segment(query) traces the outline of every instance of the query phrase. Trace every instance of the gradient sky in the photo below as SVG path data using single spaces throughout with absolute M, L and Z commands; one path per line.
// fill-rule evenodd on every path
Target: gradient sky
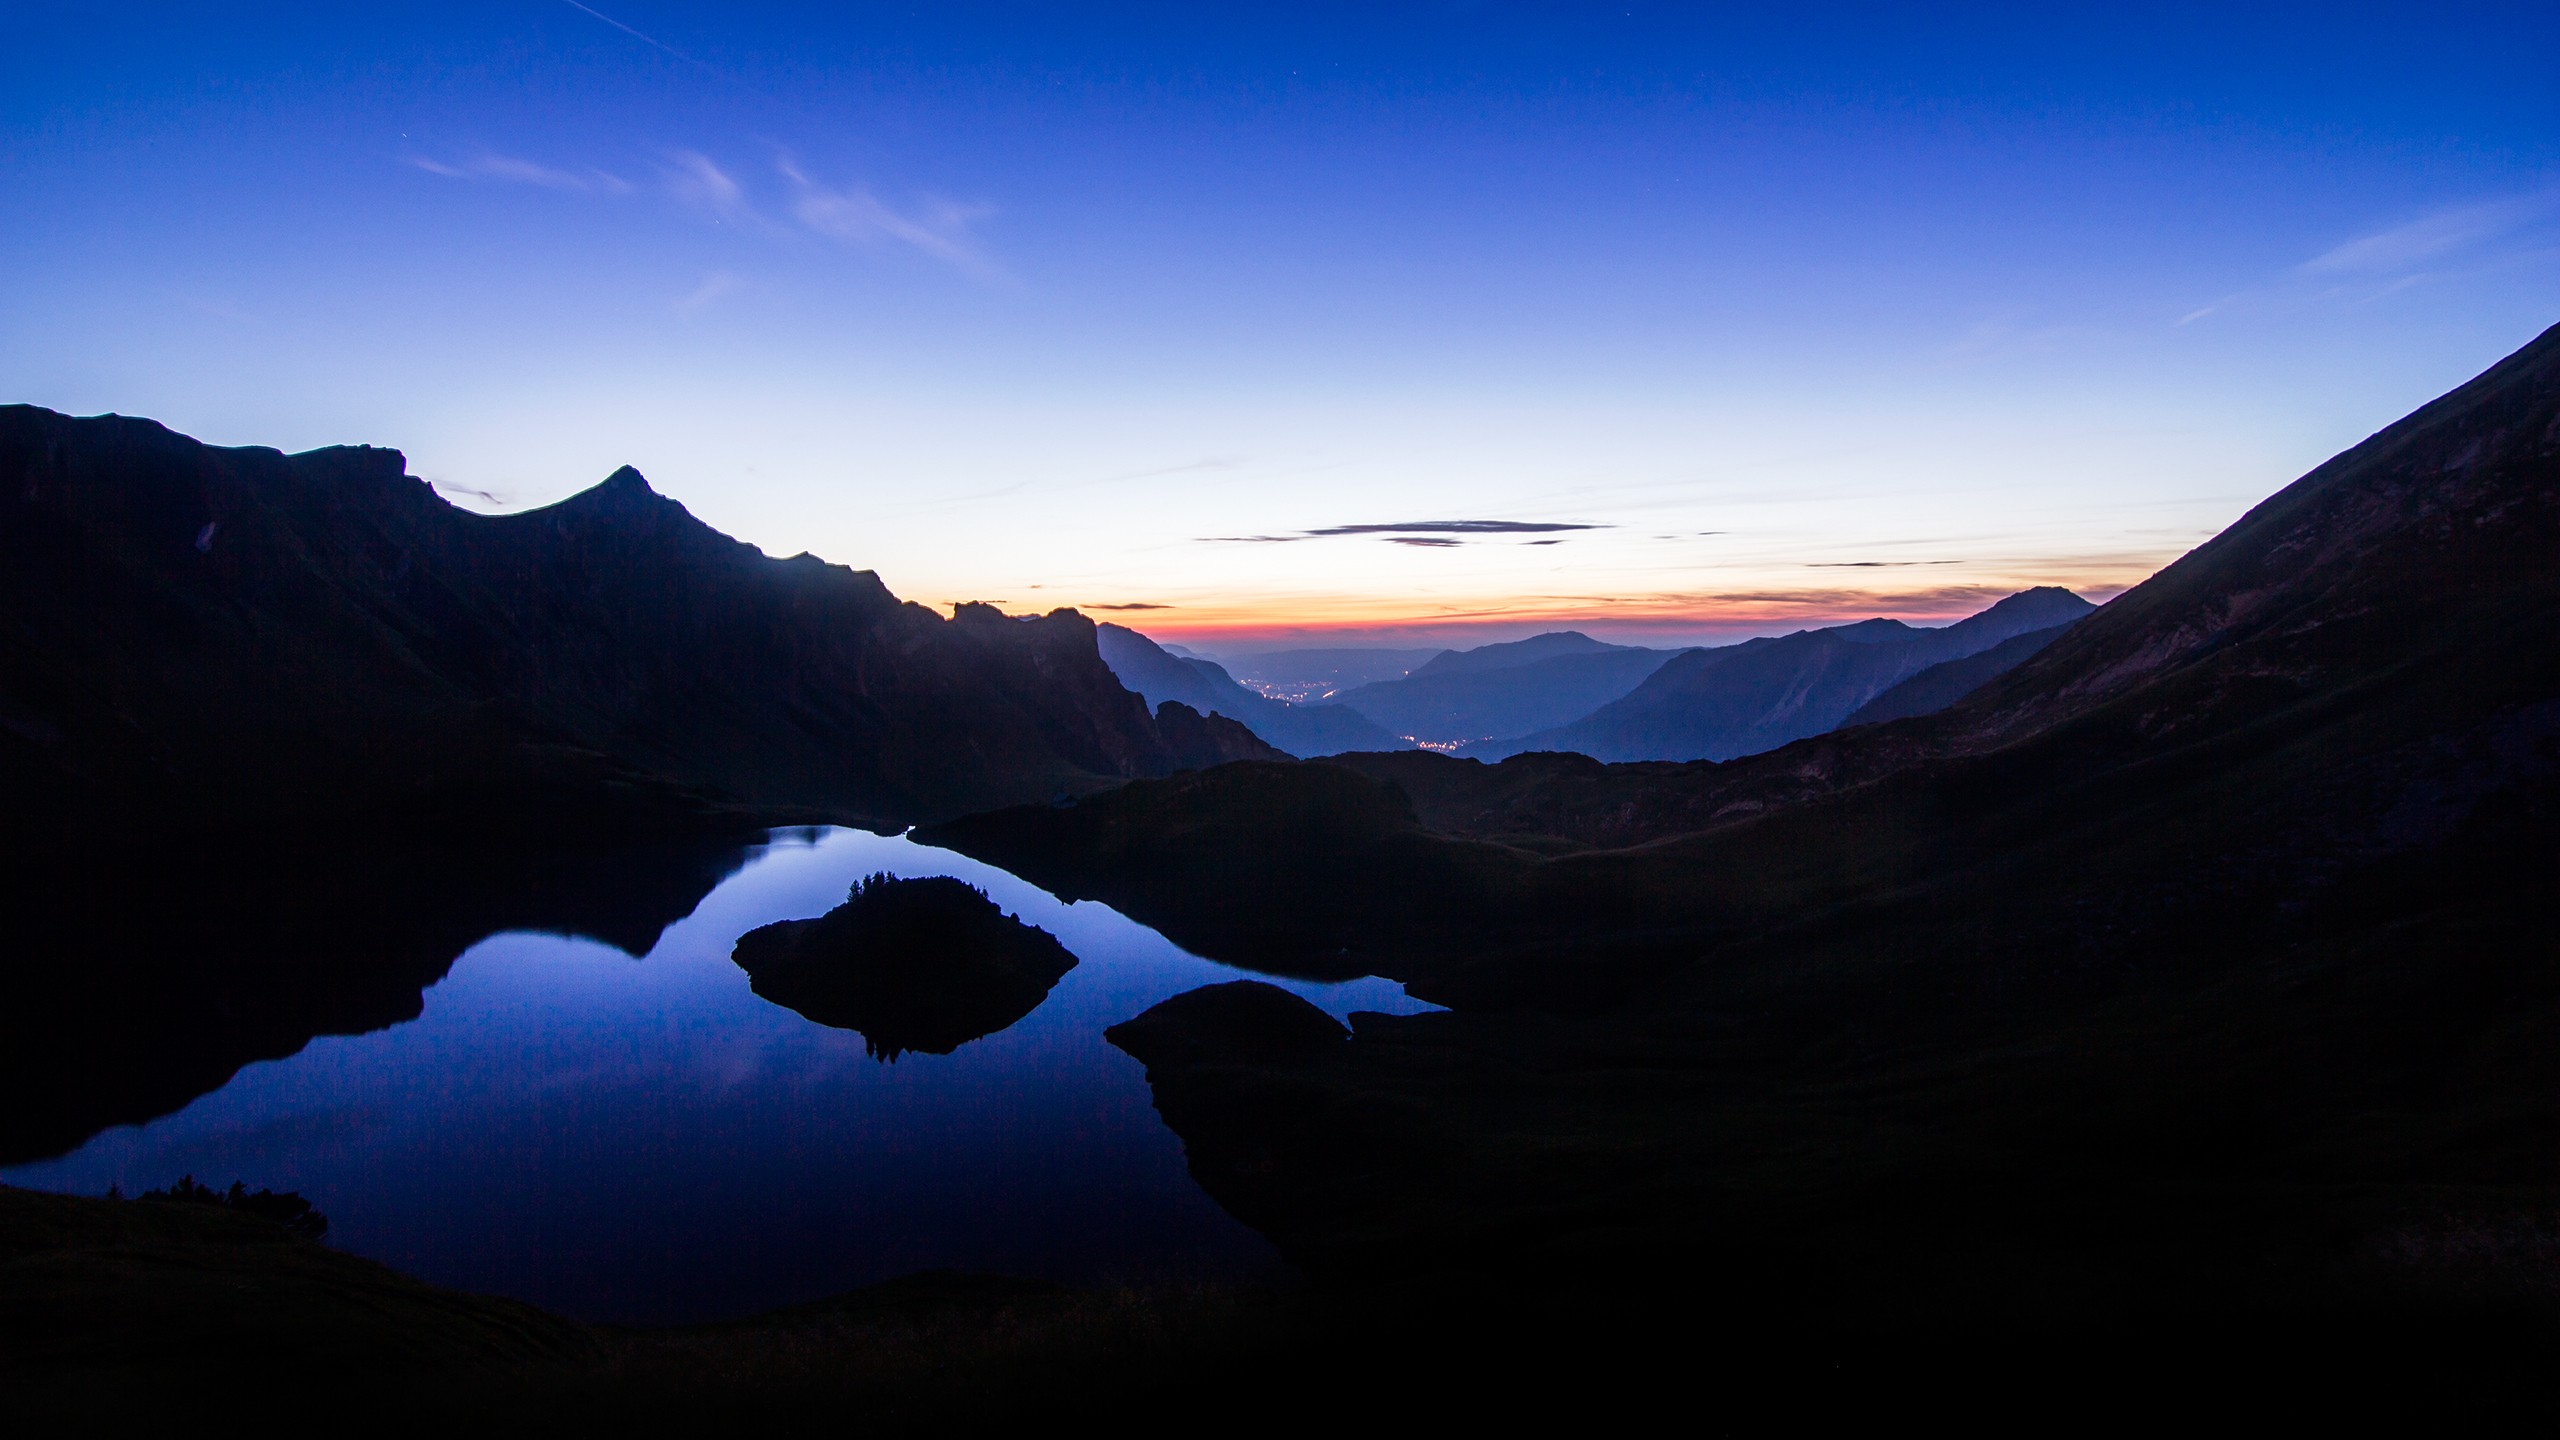
M 764 547 L 870 567 L 909 599 L 1110 607 L 1150 633 L 1212 645 L 1503 638 L 1568 623 L 1616 639 L 1730 636 L 1879 613 L 1942 620 L 2028 583 L 2066 583 L 2100 598 L 2152 571 L 2308 468 L 2560 321 L 2560 6 L 2111 7 L 2098 19 L 2019 9 L 1468 4 L 866 7 L 530 1 L 344 7 L 7 5 L 0 29 L 0 400 L 150 416 L 214 443 L 394 445 L 459 504 L 510 510 L 561 498 L 629 462 L 707 521 Z

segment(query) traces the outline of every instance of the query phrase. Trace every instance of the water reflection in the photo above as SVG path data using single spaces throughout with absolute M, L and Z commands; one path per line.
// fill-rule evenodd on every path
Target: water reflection
M 590 936 L 638 956 L 749 856 L 745 840 L 634 848 L 608 856 L 544 852 L 403 850 L 333 835 L 299 843 L 157 846 L 140 837 L 105 854 L 50 848 L 16 872 L 0 974 L 0 1165 L 58 1155 L 108 1126 L 158 1117 L 223 1084 L 246 1062 L 292 1055 L 315 1035 L 364 1033 L 417 1016 L 423 989 L 437 982 L 467 947 L 498 931 L 524 929 Z
M 473 945 L 425 995 L 414 1020 L 369 1034 L 318 1039 L 290 1058 L 251 1064 L 220 1089 L 157 1121 L 105 1131 L 68 1156 L 6 1170 L 10 1183 L 88 1192 L 162 1184 L 180 1173 L 301 1191 L 332 1216 L 332 1242 L 448 1285 L 511 1294 L 590 1318 L 657 1321 L 742 1313 L 937 1265 L 1089 1280 L 1115 1275 L 1252 1273 L 1273 1264 L 1266 1244 L 1216 1209 L 1187 1178 L 1177 1142 L 1157 1121 L 1138 1065 L 1102 1042 L 1101 1030 L 1174 993 L 1233 975 L 1096 904 L 1066 905 L 996 869 L 896 838 L 828 831 L 774 837 L 634 958 L 594 941 L 514 931 Z M 890 1067 L 867 1060 L 861 1039 L 757 998 L 728 954 L 739 935 L 774 920 L 820 915 L 869 872 L 959 876 L 1082 957 L 1027 1018 L 944 1056 L 917 1053 Z M 1330 1011 L 1423 1009 L 1385 981 L 1291 985 Z

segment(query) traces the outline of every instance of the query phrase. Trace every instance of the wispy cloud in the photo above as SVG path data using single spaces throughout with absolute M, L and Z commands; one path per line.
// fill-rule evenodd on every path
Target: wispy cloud
M 974 244 L 971 228 L 994 213 L 991 207 L 962 204 L 938 197 L 927 197 L 907 211 L 894 207 L 864 187 L 832 188 L 815 181 L 787 157 L 776 166 L 796 189 L 791 215 L 811 232 L 840 242 L 858 245 L 899 244 L 981 276 L 992 276 L 996 269 Z
M 1808 562 L 1805 568 L 1894 568 L 1953 565 L 1966 563 L 1960 560 L 1943 559 L 1939 560 L 1901 561 Z
M 572 8 L 578 10 L 687 64 L 702 66 L 701 61 L 621 21 L 576 0 L 562 0 Z
M 453 494 L 466 496 L 496 507 L 505 507 L 513 502 L 501 494 L 448 481 L 438 480 L 430 482 L 432 488 L 442 494 Z
M 742 185 L 710 158 L 695 150 L 671 151 L 664 173 L 667 191 L 679 201 L 723 220 L 753 216 Z
M 987 280 L 1002 279 L 1003 271 L 978 243 L 975 227 L 997 212 L 992 207 L 928 195 L 903 208 L 864 186 L 833 187 L 819 182 L 787 156 L 775 165 L 792 192 L 760 209 L 745 179 L 701 150 L 680 149 L 667 152 L 659 164 L 658 190 L 681 205 L 723 223 L 734 222 L 772 237 L 800 233 L 851 246 L 905 248 Z M 509 155 L 485 153 L 459 161 L 412 155 L 406 162 L 418 169 L 447 179 L 526 185 L 581 195 L 625 194 L 634 190 L 632 183 L 603 169 L 572 170 Z
M 693 313 L 701 310 L 740 288 L 743 282 L 739 276 L 727 271 L 716 271 L 707 275 L 696 289 L 674 302 L 676 310 L 685 313 Z
M 2104 332 L 2088 326 L 2024 324 L 2017 315 L 2003 314 L 1977 321 L 1941 352 L 1945 361 L 1961 363 L 2025 354 L 2043 354 L 2104 337 Z
M 2560 216 L 2560 188 L 2443 208 L 2345 240 L 2292 267 L 2264 286 L 2232 293 L 2182 313 L 2173 324 L 2182 328 L 2220 314 L 2257 312 L 2318 304 L 2365 303 L 2420 283 L 2512 261 L 2541 247 L 2546 254 L 2554 243 L 2553 219 Z
M 1395 535 L 1383 537 L 1387 543 L 1416 547 L 1443 548 L 1459 546 L 1465 542 L 1456 539 L 1440 537 Z
M 2540 194 L 2448 209 L 2346 241 L 2302 264 L 2299 271 L 2312 276 L 2373 276 L 2399 273 L 2510 234 L 2553 208 L 2554 195 Z
M 1094 610 L 1116 612 L 1149 611 L 1171 610 L 1177 607 L 1167 604 L 1140 602 L 1131 603 L 1093 604 L 1082 607 Z
M 1608 528 L 1597 524 L 1561 522 L 1531 522 L 1488 520 L 1438 520 L 1384 524 L 1354 524 L 1319 528 L 1306 533 L 1316 537 L 1349 535 L 1426 533 L 1485 534 L 1542 534 Z
M 1346 524 L 1281 534 L 1199 537 L 1205 543 L 1291 543 L 1308 540 L 1350 536 L 1377 536 L 1390 538 L 1396 543 L 1444 546 L 1462 543 L 1454 539 L 1429 537 L 1534 534 L 1586 531 L 1611 528 L 1600 524 L 1565 522 L 1534 522 L 1491 520 L 1430 520 L 1413 522 Z
M 523 184 L 575 193 L 625 193 L 632 188 L 628 182 L 603 170 L 590 170 L 582 173 L 559 169 L 516 157 L 486 154 L 455 165 L 426 157 L 411 157 L 410 164 L 426 172 L 451 179 Z

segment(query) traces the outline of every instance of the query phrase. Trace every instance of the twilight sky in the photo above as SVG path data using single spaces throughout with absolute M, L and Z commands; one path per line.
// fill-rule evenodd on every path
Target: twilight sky
M 0 19 L 0 399 L 149 416 L 215 443 L 396 445 L 457 503 L 509 510 L 559 499 L 629 462 L 707 521 L 764 547 L 870 567 L 907 598 L 1114 611 L 1152 634 L 1216 646 L 1506 638 L 1560 625 L 1653 641 L 1760 633 L 1876 613 L 1943 620 L 2029 583 L 2067 583 L 2099 599 L 2150 572 L 2310 467 L 2560 320 L 2560 6 L 2121 7 L 2078 21 L 2056 9 L 1382 3 L 1198 6 L 443 3 L 344 7 L 21 4 Z

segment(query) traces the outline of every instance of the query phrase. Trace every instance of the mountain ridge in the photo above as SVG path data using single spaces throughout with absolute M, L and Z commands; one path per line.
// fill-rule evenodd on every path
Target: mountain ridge
M 1836 728 L 1859 706 L 1929 666 L 1990 648 L 2020 633 L 2078 619 L 2096 607 L 2060 587 L 2032 587 L 1944 628 L 1925 629 L 1882 618 L 1673 655 L 1625 695 L 1570 723 L 1505 741 L 1466 747 L 1460 753 L 1490 760 L 1530 750 L 1573 751 L 1607 761 L 1732 759 Z
M 409 474 L 398 451 L 356 445 L 302 453 L 206 446 L 149 421 L 0 406 L 0 593 L 13 621 L 0 635 L 0 785 L 22 816 L 147 811 L 261 825 L 371 814 L 610 832 L 625 824 L 746 825 L 758 812 L 891 826 L 1269 751 L 1240 727 L 1186 724 L 1178 747 L 1100 662 L 1090 621 L 1070 610 L 1024 620 L 965 606 L 949 620 L 895 598 L 876 576 L 806 555 L 777 560 L 702 523 L 629 467 L 553 505 L 500 517 L 459 510 Z

